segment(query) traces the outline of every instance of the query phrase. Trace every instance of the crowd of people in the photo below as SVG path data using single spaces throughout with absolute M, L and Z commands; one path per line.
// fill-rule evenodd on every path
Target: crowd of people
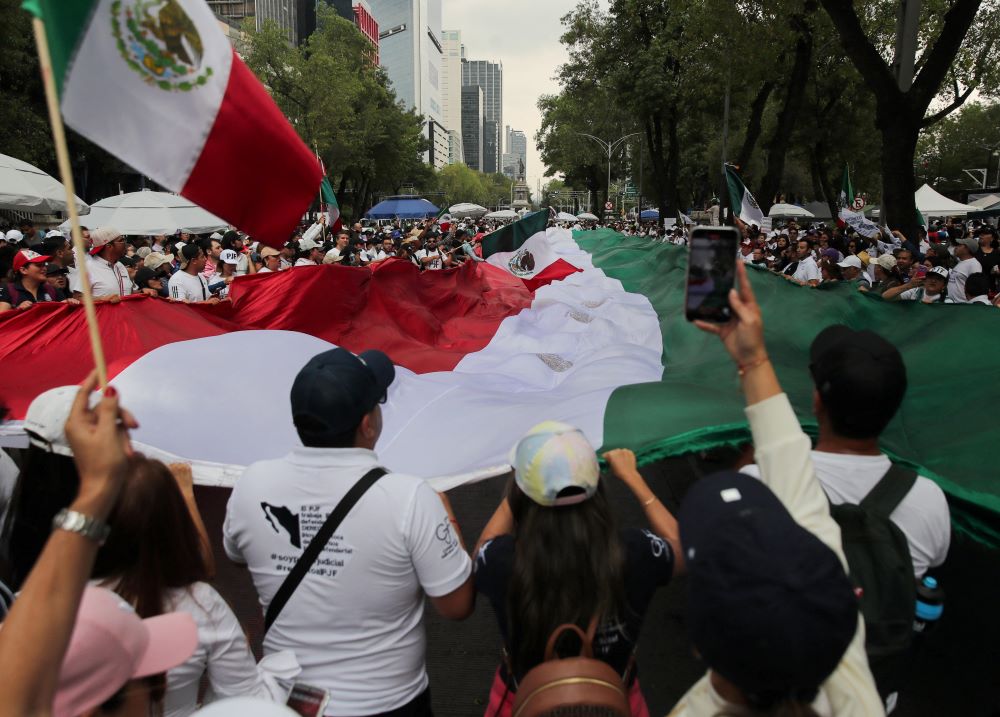
M 86 268 L 94 298 L 107 301 L 133 294 L 145 294 L 190 303 L 217 303 L 227 298 L 232 281 L 238 276 L 280 272 L 296 267 L 330 264 L 365 266 L 393 258 L 409 261 L 422 270 L 439 270 L 482 259 L 473 246 L 497 224 L 476 221 L 439 223 L 428 220 L 418 222 L 356 223 L 350 228 L 328 231 L 325 216 L 297 230 L 280 249 L 266 246 L 233 229 L 201 236 L 179 231 L 172 235 L 124 236 L 113 227 L 81 228 L 87 253 Z M 27 221 L 0 233 L 0 273 L 7 279 L 0 284 L 0 311 L 29 308 L 36 303 L 53 301 L 78 302 L 83 292 L 70 236 L 57 229 L 42 232 Z
M 324 715 L 432 715 L 424 626 L 425 600 L 447 620 L 467 619 L 480 593 L 494 609 L 502 650 L 485 714 L 573 714 L 530 707 L 537 691 L 520 690 L 553 651 L 579 652 L 579 640 L 553 637 L 566 623 L 576 626 L 588 652 L 609 668 L 625 708 L 589 714 L 649 715 L 634 660 L 643 625 L 656 590 L 687 574 L 687 627 L 708 672 L 679 700 L 671 715 L 877 715 L 894 699 L 866 654 L 864 621 L 830 504 L 857 503 L 895 473 L 877 441 L 907 393 L 906 368 L 897 349 L 877 335 L 836 325 L 819 333 L 801 370 L 813 376 L 819 439 L 813 450 L 769 361 L 761 313 L 741 263 L 728 324 L 697 324 L 720 339 L 739 375 L 753 440 L 752 463 L 698 480 L 674 515 L 639 473 L 633 452 L 620 448 L 604 454 L 611 475 L 626 485 L 643 510 L 645 525 L 620 528 L 593 447 L 576 427 L 548 420 L 534 427 L 511 449 L 512 474 L 504 498 L 470 550 L 449 499 L 415 476 L 381 470 L 374 448 L 382 430 L 381 406 L 396 375 L 391 360 L 379 351 L 330 350 L 313 357 L 297 374 L 290 393 L 293 422 L 302 444 L 284 457 L 251 464 L 233 487 L 221 532 L 227 558 L 248 568 L 266 616 L 262 661 L 255 662 L 238 619 L 212 586 L 214 560 L 186 465 L 164 465 L 134 452 L 127 433 L 143 419 L 123 409 L 113 386 L 96 395 L 97 379 L 48 391 L 31 402 L 24 426 L 31 443 L 17 465 L 0 452 L 0 476 L 14 485 L 3 511 L 2 577 L 16 597 L 0 630 L 0 712 L 12 714 L 102 715 L 191 714 L 209 702 L 204 714 L 287 714 L 282 706 L 294 685 L 305 685 Z M 904 537 L 906 574 L 916 581 L 946 559 L 951 519 L 943 493 L 933 481 L 913 475 L 890 519 Z M 246 258 L 245 271 L 258 262 L 236 236 L 223 236 L 216 247 L 163 238 L 143 256 L 178 256 L 201 285 L 206 263 L 231 250 Z M 93 283 L 124 281 L 111 259 L 129 252 L 112 232 L 91 231 L 93 253 L 110 265 Z M 307 231 L 299 241 L 295 259 L 317 262 L 336 249 L 344 262 L 357 243 L 317 252 Z
M 483 259 L 476 243 L 499 226 L 497 222 L 478 220 L 360 222 L 333 232 L 327 229 L 325 215 L 301 228 L 279 249 L 266 246 L 235 230 L 201 236 L 179 231 L 173 235 L 124 236 L 112 227 L 82 228 L 87 251 L 87 271 L 95 298 L 106 299 L 140 293 L 181 301 L 215 303 L 227 298 L 232 281 L 238 276 L 285 271 L 294 267 L 328 264 L 367 266 L 392 258 L 407 260 L 422 270 L 440 270 Z M 1000 238 L 996 227 L 986 222 L 937 221 L 913 240 L 887 228 L 880 236 L 867 239 L 847 228 L 789 223 L 771 231 L 737 222 L 744 237 L 739 251 L 744 262 L 779 273 L 795 283 L 813 285 L 855 281 L 859 290 L 882 296 L 885 300 L 1000 305 Z M 43 232 L 27 221 L 0 233 L 0 273 L 8 279 L 0 285 L 0 311 L 30 308 L 34 303 L 49 301 L 79 302 L 82 290 L 70 238 L 59 229 Z M 662 226 L 659 222 L 580 222 L 561 226 L 582 230 L 608 227 L 624 234 L 685 246 L 690 232 L 690 225 Z

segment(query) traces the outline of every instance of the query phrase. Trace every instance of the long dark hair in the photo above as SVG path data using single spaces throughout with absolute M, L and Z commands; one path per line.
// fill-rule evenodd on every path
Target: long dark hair
M 113 589 L 133 606 L 140 617 L 147 618 L 164 613 L 166 592 L 170 589 L 187 587 L 195 582 L 209 580 L 210 573 L 203 554 L 201 538 L 178 486 L 168 468 L 162 463 L 138 454 L 129 459 L 128 475 L 117 504 L 109 519 L 111 530 L 108 540 L 97 553 L 93 576 L 115 582 Z
M 13 590 L 19 590 L 39 557 L 52 531 L 52 522 L 57 513 L 71 504 L 79 491 L 79 477 L 73 458 L 48 451 L 33 444 L 27 450 L 11 499 L 0 538 L 0 572 L 5 583 Z
M 508 492 L 508 498 L 515 523 L 515 556 L 507 598 L 514 674 L 522 674 L 543 660 L 546 643 L 554 629 L 563 623 L 574 623 L 585 630 L 595 614 L 604 623 L 622 618 L 627 607 L 624 582 L 624 553 L 616 524 L 601 483 L 593 497 L 580 503 L 558 507 L 542 507 L 520 492 L 512 478 Z

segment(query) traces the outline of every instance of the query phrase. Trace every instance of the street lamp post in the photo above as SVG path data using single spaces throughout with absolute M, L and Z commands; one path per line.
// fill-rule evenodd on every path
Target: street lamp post
M 613 153 L 627 140 L 633 137 L 641 134 L 636 132 L 625 135 L 614 141 L 608 141 L 586 133 L 575 132 L 575 134 L 594 140 L 605 150 L 608 158 L 607 187 L 606 196 L 606 201 L 609 201 L 610 189 L 611 166 Z

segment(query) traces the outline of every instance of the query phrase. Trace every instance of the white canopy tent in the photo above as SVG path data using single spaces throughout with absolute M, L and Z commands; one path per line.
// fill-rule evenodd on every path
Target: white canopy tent
M 988 194 L 990 195 L 983 196 L 973 201 L 969 202 L 969 205 L 978 209 L 981 210 L 991 209 L 1000 204 L 1000 195 L 994 194 Z
M 518 219 L 518 214 L 512 210 L 498 210 L 500 211 L 491 212 L 485 215 L 485 219 L 510 220 Z
M 64 185 L 47 173 L 28 163 L 7 155 L 0 154 L 0 209 L 7 209 L 38 214 L 51 214 L 68 211 Z M 78 197 L 74 197 L 79 214 L 89 213 L 89 206 Z
M 577 219 L 585 221 L 598 221 L 599 219 L 595 214 L 584 212 L 576 216 Z
M 812 213 L 801 207 L 794 205 L 782 203 L 777 203 L 772 206 L 768 212 L 768 216 L 773 218 L 780 217 L 792 217 L 811 218 L 815 216 Z
M 559 211 L 555 219 L 560 222 L 576 222 L 578 218 L 576 216 L 564 211 Z
M 964 216 L 971 211 L 978 211 L 977 207 L 956 202 L 940 194 L 926 183 L 914 194 L 917 208 L 925 217 Z
M 143 190 L 143 191 L 114 195 L 101 200 L 92 205 L 90 213 L 82 223 L 90 229 L 106 226 L 113 227 L 125 235 L 146 235 L 171 234 L 179 230 L 199 234 L 228 229 L 228 223 L 181 196 L 168 193 Z
M 449 213 L 453 219 L 478 218 L 488 213 L 489 209 L 473 203 L 459 203 L 449 207 Z

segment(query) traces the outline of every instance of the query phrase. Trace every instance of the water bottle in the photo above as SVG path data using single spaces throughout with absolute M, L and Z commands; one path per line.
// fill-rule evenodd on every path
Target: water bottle
M 917 586 L 916 608 L 913 630 L 918 635 L 925 634 L 938 622 L 943 612 L 944 593 L 935 578 L 930 576 L 925 576 Z

